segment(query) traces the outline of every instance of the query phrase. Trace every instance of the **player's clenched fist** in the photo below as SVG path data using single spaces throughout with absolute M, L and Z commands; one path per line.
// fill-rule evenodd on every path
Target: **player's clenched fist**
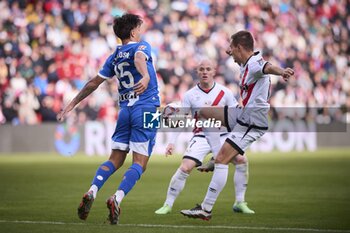
M 282 74 L 283 79 L 286 81 L 288 81 L 290 77 L 294 75 L 294 70 L 290 68 L 285 68 Z
M 172 155 L 174 148 L 174 144 L 173 143 L 169 143 L 167 147 L 166 146 L 166 150 L 165 155 L 167 156 Z

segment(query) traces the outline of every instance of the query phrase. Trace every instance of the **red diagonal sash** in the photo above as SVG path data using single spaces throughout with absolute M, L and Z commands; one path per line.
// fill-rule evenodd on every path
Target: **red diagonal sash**
M 218 105 L 219 101 L 220 102 L 224 95 L 224 91 L 222 90 L 221 90 L 215 99 L 211 106 L 215 106 Z

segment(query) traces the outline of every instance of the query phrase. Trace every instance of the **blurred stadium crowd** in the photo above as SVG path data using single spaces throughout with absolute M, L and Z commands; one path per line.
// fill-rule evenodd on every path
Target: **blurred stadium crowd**
M 247 29 L 253 33 L 256 39 L 256 49 L 262 51 L 266 60 L 279 65 L 293 67 L 296 73 L 295 78 L 287 85 L 280 79 L 272 77 L 272 106 L 304 107 L 323 106 L 342 107 L 346 112 L 350 105 L 350 0 L 303 0 L 297 1 L 281 0 L 256 1 L 240 0 L 182 0 L 172 1 L 142 0 L 114 1 L 104 0 L 78 1 L 60 0 L 22 0 L 16 1 L 0 1 L 0 124 L 38 124 L 56 120 L 56 115 L 63 105 L 73 98 L 86 81 L 96 75 L 104 60 L 114 50 L 117 43 L 111 25 L 114 16 L 128 12 L 143 15 L 146 25 L 144 39 L 152 45 L 159 81 L 163 105 L 181 99 L 184 93 L 196 83 L 195 65 L 204 55 L 212 58 L 217 64 L 217 81 L 224 84 L 238 95 L 239 67 L 225 53 L 230 35 L 238 30 Z M 81 103 L 71 117 L 80 124 L 88 120 L 116 121 L 117 82 L 110 80 L 108 85 L 104 84 L 89 98 Z

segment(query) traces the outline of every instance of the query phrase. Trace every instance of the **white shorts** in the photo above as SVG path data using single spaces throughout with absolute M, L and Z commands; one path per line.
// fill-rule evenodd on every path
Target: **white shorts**
M 237 120 L 238 116 L 242 113 L 242 109 L 238 107 L 232 108 L 225 107 L 224 111 L 225 123 L 229 131 L 231 131 L 227 137 L 226 141 L 243 156 L 248 147 L 255 141 L 265 134 L 268 128 L 266 127 L 261 127 L 253 125 L 249 125 Z
M 196 162 L 196 166 L 198 166 L 202 165 L 202 163 L 205 157 L 210 153 L 211 153 L 211 148 L 205 136 L 203 135 L 197 135 L 193 136 L 188 145 L 187 149 L 185 150 L 183 158 L 190 159 Z M 228 134 L 227 134 L 220 136 L 221 142 L 221 144 L 223 144 L 227 138 Z

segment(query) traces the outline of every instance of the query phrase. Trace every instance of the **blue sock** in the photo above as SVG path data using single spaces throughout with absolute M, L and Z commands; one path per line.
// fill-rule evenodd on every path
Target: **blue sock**
M 100 166 L 96 172 L 95 176 L 92 182 L 92 185 L 96 185 L 98 188 L 99 191 L 102 186 L 103 186 L 105 182 L 116 170 L 112 162 L 111 161 L 107 161 L 100 165 Z
M 135 163 L 131 165 L 124 175 L 124 177 L 118 188 L 118 190 L 123 190 L 125 195 L 129 192 L 140 178 L 143 172 L 142 166 L 141 166 L 138 164 Z

